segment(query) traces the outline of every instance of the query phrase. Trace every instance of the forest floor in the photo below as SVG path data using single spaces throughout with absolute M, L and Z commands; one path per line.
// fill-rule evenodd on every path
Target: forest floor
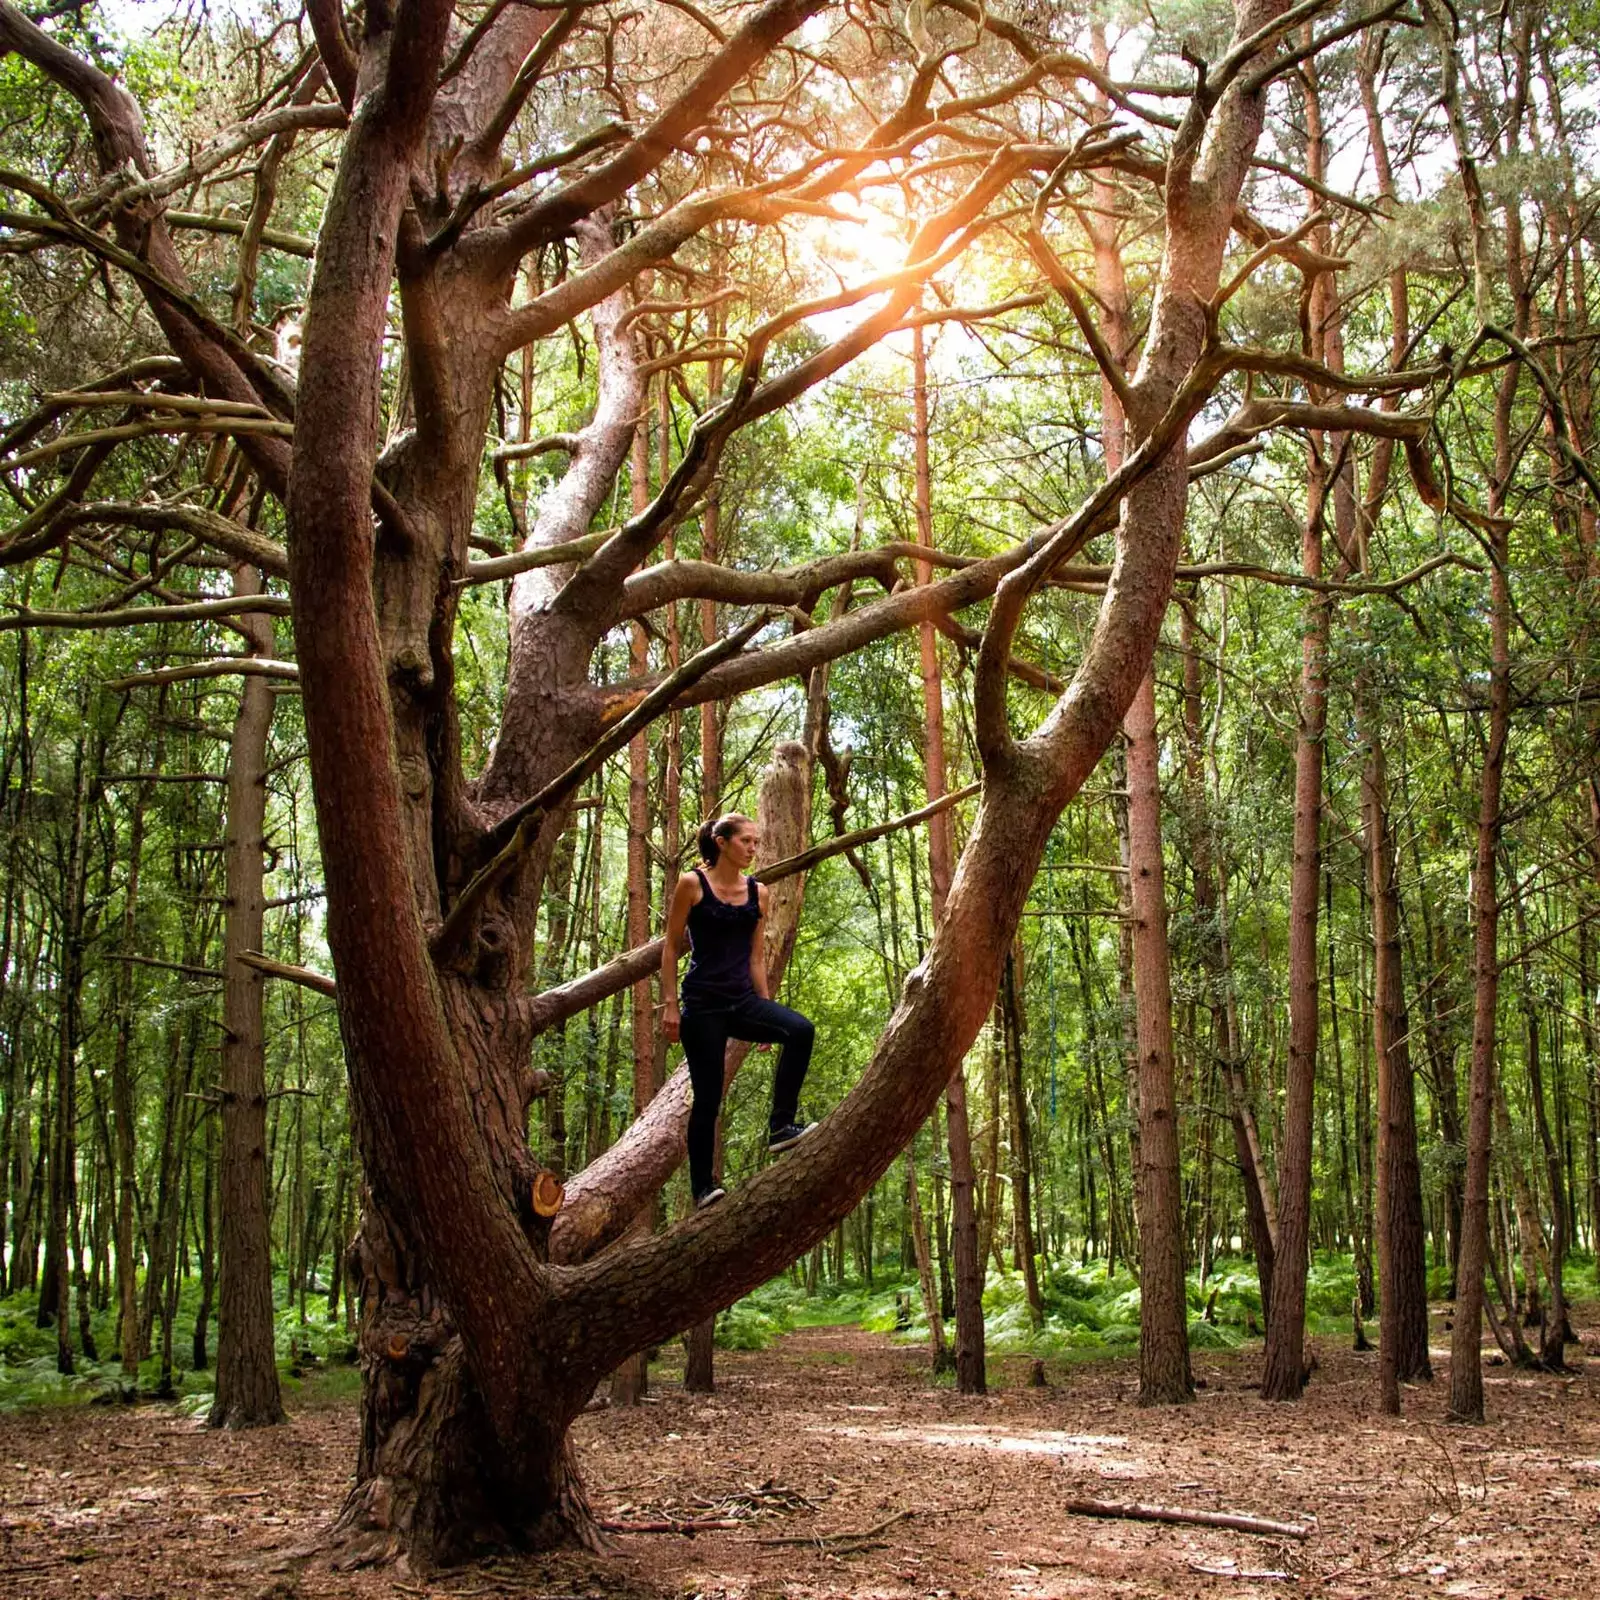
M 1583 1344 L 1566 1376 L 1488 1369 L 1489 1427 L 1469 1431 L 1444 1424 L 1445 1382 L 1406 1389 L 1403 1420 L 1378 1415 L 1376 1359 L 1328 1338 L 1314 1341 L 1319 1367 L 1300 1406 L 1264 1404 L 1253 1388 L 1261 1351 L 1196 1352 L 1197 1402 L 1188 1408 L 1140 1410 L 1131 1358 L 1047 1366 L 1050 1388 L 1028 1387 L 1029 1360 L 995 1362 L 996 1393 L 968 1399 L 931 1380 L 926 1353 L 853 1328 L 806 1328 L 757 1353 L 718 1352 L 718 1393 L 702 1398 L 682 1392 L 677 1346 L 655 1367 L 647 1405 L 586 1415 L 576 1428 L 579 1455 L 598 1514 L 616 1523 L 721 1522 L 694 1535 L 620 1532 L 613 1555 L 504 1558 L 425 1579 L 402 1571 L 335 1573 L 316 1545 L 351 1476 L 358 1420 L 349 1391 L 318 1401 L 314 1385 L 284 1429 L 223 1436 L 169 1408 L 41 1407 L 0 1417 L 0 1593 L 17 1597 L 251 1596 L 253 1600 L 391 1600 L 458 1595 L 653 1600 L 855 1597 L 1430 1595 L 1588 1600 L 1600 1593 L 1600 1305 L 1585 1304 L 1573 1318 Z M 1073 1496 L 1242 1513 L 1314 1526 L 1306 1540 L 1071 1515 L 1062 1503 Z M 1448 1336 L 1435 1317 L 1435 1362 L 1445 1374 Z

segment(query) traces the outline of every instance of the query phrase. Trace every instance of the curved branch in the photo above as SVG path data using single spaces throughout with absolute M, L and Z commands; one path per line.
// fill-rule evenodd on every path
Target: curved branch
M 578 221 L 619 198 L 671 155 L 727 92 L 747 76 L 785 36 L 825 7 L 825 0 L 767 0 L 706 64 L 687 88 L 647 128 L 600 168 L 536 201 L 514 223 L 500 230 L 493 246 L 491 275 L 500 277 L 511 271 L 527 250 L 564 234 Z
M 323 65 L 344 109 L 348 112 L 354 108 L 359 63 L 356 52 L 345 26 L 340 0 L 306 0 L 306 11 Z
M 181 604 L 153 605 L 94 612 L 36 611 L 23 608 L 0 614 L 0 632 L 37 628 L 72 630 L 94 630 L 161 623 L 197 621 L 248 614 L 289 615 L 291 608 L 287 597 L 261 595 L 250 597 L 224 597 Z
M 226 657 L 134 674 L 107 681 L 103 687 L 116 693 L 137 687 L 157 686 L 177 682 L 237 675 L 262 677 L 297 682 L 301 673 L 296 663 L 253 656 Z
M 899 578 L 894 555 L 878 548 L 829 556 L 803 566 L 773 571 L 740 571 L 712 562 L 676 559 L 643 570 L 624 582 L 620 616 L 630 619 L 682 599 L 707 599 L 736 604 L 797 607 L 808 612 L 822 593 L 854 578 L 875 577 L 886 591 L 893 589 Z
M 534 846 L 543 823 L 615 752 L 624 747 L 636 733 L 669 710 L 678 691 L 718 663 L 737 653 L 771 618 L 766 613 L 691 657 L 640 700 L 597 743 L 496 825 L 485 840 L 485 848 L 494 852 L 492 859 L 468 882 L 430 943 L 436 959 L 448 959 L 462 942 L 488 895 Z
M 122 526 L 148 531 L 179 531 L 234 558 L 253 564 L 272 576 L 287 578 L 289 569 L 287 550 L 272 539 L 203 506 L 176 504 L 137 504 L 114 502 L 92 502 L 66 509 L 60 516 L 65 526 Z

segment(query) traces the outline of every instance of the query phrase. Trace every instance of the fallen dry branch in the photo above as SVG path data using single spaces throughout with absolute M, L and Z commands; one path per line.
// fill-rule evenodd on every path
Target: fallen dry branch
M 690 1519 L 679 1521 L 668 1519 L 649 1521 L 625 1521 L 601 1518 L 599 1525 L 602 1530 L 609 1533 L 660 1534 L 676 1534 L 691 1538 L 701 1531 L 728 1530 L 741 1526 L 740 1519 L 727 1517 Z
M 1286 1570 L 1276 1569 L 1257 1569 L 1241 1568 L 1232 1563 L 1210 1564 L 1190 1561 L 1188 1565 L 1192 1571 L 1210 1576 L 1227 1577 L 1255 1581 L 1294 1581 L 1294 1574 Z
M 762 1546 L 806 1546 L 837 1551 L 864 1544 L 894 1525 L 915 1515 L 915 1508 L 899 1511 L 869 1528 L 832 1534 L 812 1534 L 769 1537 L 754 1541 Z
M 1215 1527 L 1257 1534 L 1306 1540 L 1317 1530 L 1311 1525 L 1277 1521 L 1240 1514 L 1087 1499 L 1069 1499 L 1063 1502 L 1063 1509 L 1069 1514 Z

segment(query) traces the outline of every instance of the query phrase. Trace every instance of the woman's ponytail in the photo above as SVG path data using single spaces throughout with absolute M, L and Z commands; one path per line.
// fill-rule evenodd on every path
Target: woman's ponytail
M 751 825 L 752 819 L 740 813 L 728 813 L 715 820 L 704 823 L 698 832 L 697 839 L 700 856 L 707 865 L 714 866 L 719 858 L 721 851 L 721 842 L 733 837 L 743 827 Z

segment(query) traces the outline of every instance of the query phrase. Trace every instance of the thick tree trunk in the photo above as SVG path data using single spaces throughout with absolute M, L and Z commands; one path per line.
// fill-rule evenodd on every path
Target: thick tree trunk
M 209 1417 L 212 1426 L 236 1428 L 269 1425 L 284 1421 L 276 1362 L 270 1224 L 266 1154 L 266 1095 L 262 973 L 240 960 L 243 953 L 262 949 L 264 922 L 264 863 L 267 748 L 275 701 L 268 681 L 257 677 L 245 677 L 230 748 L 225 849 L 227 906 L 224 927 L 224 1029 L 221 1072 L 220 1247 L 220 1296 L 215 1399 Z M 240 618 L 255 654 L 272 655 L 271 619 L 257 615 Z M 243 565 L 234 571 L 234 593 L 248 596 L 262 591 L 259 574 Z
M 810 1138 L 805 1160 L 774 1164 L 722 1205 L 660 1237 L 618 1247 L 558 1274 L 544 1267 L 547 1227 L 526 1205 L 534 1173 L 523 1141 L 521 1075 L 534 1023 L 511 977 L 524 969 L 526 917 L 486 909 L 454 949 L 430 949 L 428 927 L 442 895 L 417 881 L 430 852 L 401 782 L 409 746 L 396 736 L 388 654 L 373 620 L 371 498 L 380 350 L 395 235 L 450 13 L 426 0 L 393 25 L 369 21 L 367 92 L 353 122 L 327 208 L 305 327 L 303 371 L 288 503 L 296 640 L 328 888 L 328 927 L 357 1120 L 374 1201 L 367 1214 L 364 1349 L 369 1385 L 357 1486 L 346 1518 L 428 1560 L 496 1537 L 531 1538 L 589 1525 L 567 1454 L 566 1429 L 595 1381 L 623 1357 L 729 1301 L 832 1231 L 925 1120 L 986 1017 L 1050 828 L 1105 749 L 1149 664 L 1171 587 L 1188 487 L 1181 438 L 1211 379 L 1202 356 L 1230 218 L 1261 126 L 1262 90 L 1241 77 L 1177 139 L 1166 183 L 1168 239 L 1145 358 L 1136 377 L 1138 446 L 1124 479 L 1104 490 L 1001 586 L 980 655 L 974 716 L 988 783 L 940 928 L 853 1092 Z M 1034 737 L 1016 742 L 1006 725 L 1005 668 L 1025 600 L 1101 512 L 1126 491 L 1114 578 L 1074 686 Z M 750 14 L 750 38 L 797 26 L 811 7 L 772 2 Z M 1242 7 L 1241 40 L 1280 15 L 1277 0 Z M 437 572 L 416 561 L 417 592 L 438 593 Z M 548 750 L 555 729 L 521 730 Z

